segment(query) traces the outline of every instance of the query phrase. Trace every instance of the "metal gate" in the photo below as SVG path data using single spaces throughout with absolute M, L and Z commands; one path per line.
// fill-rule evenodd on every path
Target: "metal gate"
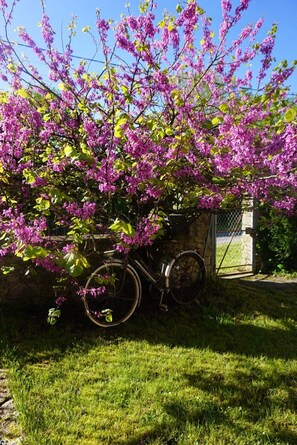
M 253 236 L 254 224 L 254 213 L 251 211 L 233 210 L 235 211 L 225 211 L 217 214 L 215 223 L 216 231 L 215 253 L 216 273 L 222 275 L 253 272 L 254 268 L 255 249 Z

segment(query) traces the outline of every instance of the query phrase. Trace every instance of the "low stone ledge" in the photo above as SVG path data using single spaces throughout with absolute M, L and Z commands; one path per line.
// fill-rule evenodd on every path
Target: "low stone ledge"
M 14 405 L 14 403 L 8 388 L 5 370 L 0 369 L 0 445 L 21 445 L 21 438 L 18 433 L 20 429 L 18 424 L 17 417 L 18 415 Z

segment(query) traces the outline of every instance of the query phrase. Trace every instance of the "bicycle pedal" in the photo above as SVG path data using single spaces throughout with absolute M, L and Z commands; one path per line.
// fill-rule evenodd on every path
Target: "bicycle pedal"
M 168 311 L 168 306 L 164 304 L 160 304 L 159 307 L 160 310 L 166 312 Z

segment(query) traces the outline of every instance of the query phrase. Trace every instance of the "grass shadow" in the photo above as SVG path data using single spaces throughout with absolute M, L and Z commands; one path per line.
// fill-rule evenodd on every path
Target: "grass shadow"
M 101 329 L 91 323 L 84 313 L 82 303 L 67 303 L 63 310 L 61 319 L 56 326 L 49 326 L 46 321 L 49 301 L 42 305 L 9 303 L 0 305 L 0 345 L 19 351 L 19 358 L 33 360 L 42 355 L 51 354 L 55 351 L 56 355 L 62 357 L 64 352 L 81 342 L 87 348 L 98 342 L 116 342 L 120 339 L 144 340 L 152 344 L 161 344 L 191 348 L 208 348 L 219 353 L 234 353 L 248 356 L 290 359 L 297 357 L 296 343 L 297 333 L 297 304 L 295 296 L 295 284 L 283 289 L 273 283 L 268 289 L 260 290 L 249 283 L 238 281 L 230 283 L 224 280 L 208 284 L 206 305 L 195 305 L 187 307 L 181 307 L 169 301 L 169 312 L 161 312 L 158 307 L 158 301 L 152 299 L 146 294 L 140 307 L 128 322 L 116 328 Z M 261 324 L 252 322 L 256 318 L 260 320 Z
M 268 422 L 269 428 L 266 432 L 265 443 L 282 443 L 293 444 L 297 443 L 297 429 L 292 429 L 292 425 L 287 426 L 285 421 L 279 424 L 267 421 L 274 408 L 276 395 L 278 391 L 286 385 L 287 387 L 286 397 L 283 396 L 282 404 L 282 408 L 296 412 L 297 404 L 295 383 L 297 380 L 297 371 L 276 373 L 272 371 L 270 374 L 265 370 L 255 364 L 250 368 L 246 367 L 246 362 L 242 359 L 244 367 L 237 371 L 222 373 L 224 372 L 204 372 L 186 373 L 185 376 L 188 380 L 188 384 L 196 389 L 206 392 L 214 399 L 218 399 L 222 400 L 220 407 L 224 414 L 223 421 L 229 425 L 235 430 L 237 437 L 247 429 L 251 430 L 249 436 L 252 436 L 256 424 Z M 237 409 L 239 422 L 234 422 L 234 413 Z M 231 418 L 229 413 L 233 413 Z M 244 430 L 240 425 L 244 426 Z
M 197 368 L 181 369 L 178 379 L 186 381 L 185 388 L 193 388 L 197 399 L 193 400 L 185 393 L 177 395 L 173 393 L 165 399 L 159 398 L 165 418 L 148 419 L 142 434 L 136 433 L 116 444 L 121 445 L 142 445 L 154 443 L 172 445 L 180 443 L 181 432 L 192 427 L 205 432 L 211 427 L 230 431 L 230 437 L 244 437 L 245 430 L 249 430 L 247 436 L 255 438 L 254 442 L 235 442 L 253 445 L 257 443 L 297 443 L 297 434 L 290 423 L 282 422 L 274 424 L 269 419 L 274 403 L 273 398 L 278 390 L 283 388 L 282 401 L 275 404 L 287 411 L 297 412 L 297 394 L 296 390 L 297 372 L 291 363 L 291 368 L 274 372 L 277 362 L 267 370 L 261 361 L 267 359 L 296 359 L 297 307 L 294 287 L 259 289 L 240 281 L 232 282 L 219 281 L 208 283 L 207 302 L 204 306 L 181 307 L 171 303 L 169 312 L 161 312 L 158 308 L 158 302 L 145 295 L 141 307 L 127 323 L 114 329 L 101 329 L 91 323 L 84 314 L 82 304 L 66 304 L 62 317 L 57 326 L 51 327 L 45 322 L 49 305 L 46 301 L 44 305 L 17 304 L 13 303 L 0 305 L 0 346 L 6 351 L 3 355 L 16 361 L 21 373 L 23 364 L 47 365 L 47 360 L 55 361 L 56 369 L 62 366 L 60 362 L 68 352 L 86 353 L 94 347 L 109 344 L 113 346 L 128 341 L 138 341 L 152 345 L 164 345 L 173 349 L 179 347 L 193 349 L 203 349 L 236 358 L 238 367 L 215 369 L 215 362 L 212 369 L 203 364 L 203 371 Z M 257 422 L 268 425 L 265 438 L 256 429 Z M 154 365 L 151 377 L 147 371 L 146 378 L 153 382 L 159 378 Z M 31 417 L 38 418 L 38 404 L 33 413 Z M 117 363 L 118 348 L 112 348 L 117 360 L 111 363 Z M 133 363 L 133 358 L 125 364 L 128 370 Z M 142 349 L 138 360 L 142 362 Z M 73 393 L 75 407 L 77 402 Z
M 297 312 L 296 283 L 290 284 L 281 289 L 273 283 L 263 291 L 243 281 L 226 282 L 226 280 L 219 280 L 208 284 L 206 304 L 198 306 L 182 307 L 172 304 L 168 313 L 159 312 L 156 308 L 148 312 L 146 308 L 142 308 L 128 324 L 120 328 L 122 336 L 132 338 L 140 338 L 153 343 L 162 343 L 172 346 L 179 346 L 193 348 L 207 348 L 220 353 L 234 353 L 249 356 L 290 359 L 297 357 L 296 341 L 297 329 Z M 138 329 L 138 322 L 141 326 L 141 330 Z

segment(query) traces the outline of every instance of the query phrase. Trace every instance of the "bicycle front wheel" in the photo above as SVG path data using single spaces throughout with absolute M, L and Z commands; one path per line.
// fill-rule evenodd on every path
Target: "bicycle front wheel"
M 101 327 L 114 327 L 128 320 L 132 315 L 140 303 L 141 297 L 141 283 L 138 274 L 132 266 L 120 260 L 113 259 L 104 263 L 94 271 L 87 281 L 83 297 L 83 300 L 87 316 L 97 325 Z
M 205 285 L 205 264 L 203 259 L 195 250 L 181 251 L 169 264 L 166 275 L 167 277 L 167 286 L 173 298 L 178 304 L 185 305 L 189 304 L 197 300 Z

